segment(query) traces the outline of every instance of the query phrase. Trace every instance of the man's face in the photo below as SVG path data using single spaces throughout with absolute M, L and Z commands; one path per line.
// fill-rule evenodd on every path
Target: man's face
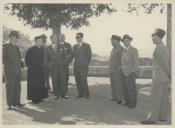
M 46 45 L 47 39 L 48 38 L 42 38 L 43 44 Z
M 153 35 L 152 38 L 153 44 L 158 44 L 156 43 L 160 42 L 160 40 L 158 36 L 157 35 Z
M 59 37 L 59 42 L 64 42 L 65 40 L 65 35 L 64 34 L 60 34 Z
M 54 45 L 55 44 L 58 42 L 58 39 L 56 35 L 52 35 L 51 37 L 51 41 Z
M 126 38 L 126 39 L 123 40 L 124 46 L 126 47 L 130 46 L 130 44 L 131 40 Z
M 116 46 L 118 46 L 120 42 L 120 41 L 115 39 L 111 39 L 111 43 L 113 47 Z
M 40 38 L 36 40 L 37 45 L 40 47 L 43 45 L 43 41 L 42 38 Z
M 82 39 L 81 35 L 77 34 L 76 37 L 77 42 L 80 43 L 82 42 L 83 38 Z
M 10 36 L 10 40 L 14 43 L 18 43 L 18 37 L 16 36 Z

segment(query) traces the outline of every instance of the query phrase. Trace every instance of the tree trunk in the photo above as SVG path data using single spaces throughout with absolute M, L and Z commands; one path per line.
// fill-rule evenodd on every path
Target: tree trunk
M 61 32 L 61 25 L 59 23 L 58 25 L 54 25 L 52 28 L 52 34 L 59 36 L 59 35 Z
M 172 4 L 167 4 L 167 46 L 169 49 L 171 53 L 172 36 Z

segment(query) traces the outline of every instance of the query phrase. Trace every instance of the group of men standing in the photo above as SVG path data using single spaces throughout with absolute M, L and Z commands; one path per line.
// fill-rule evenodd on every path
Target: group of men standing
M 89 98 L 90 94 L 88 87 L 87 77 L 88 73 L 88 68 L 91 58 L 92 54 L 90 45 L 83 42 L 83 33 L 77 33 L 76 36 L 77 44 L 73 46 L 73 50 L 69 43 L 65 42 L 65 35 L 63 34 L 50 36 L 51 41 L 50 45 L 46 47 L 47 37 L 44 35 L 42 35 L 35 37 L 35 45 L 28 49 L 25 58 L 25 62 L 28 69 L 27 72 L 27 94 L 28 100 L 32 100 L 32 102 L 37 104 L 43 100 L 44 98 L 48 97 L 48 91 L 50 90 L 49 77 L 50 75 L 52 82 L 54 97 L 55 100 L 61 97 L 66 99 L 70 97 L 68 97 L 69 64 L 74 60 L 74 72 L 78 95 L 77 98 L 86 97 L 84 98 Z M 135 108 L 137 104 L 137 96 L 136 77 L 139 73 L 139 57 L 138 50 L 131 45 L 132 37 L 126 34 L 121 37 L 116 35 L 112 35 L 111 41 L 113 48 L 111 52 L 109 68 L 110 76 L 111 89 L 112 95 L 111 101 L 115 101 L 120 104 L 129 108 Z M 145 120 L 140 123 L 147 124 L 154 124 L 157 120 L 164 121 L 166 120 L 167 107 L 168 103 L 168 85 L 171 78 L 171 60 L 169 52 L 167 48 L 163 43 L 162 40 L 165 34 L 165 31 L 161 29 L 157 29 L 152 35 L 153 42 L 156 46 L 153 56 L 153 86 L 151 96 L 151 108 L 150 113 L 146 120 Z M 19 37 L 18 31 L 11 31 L 9 35 L 10 42 L 3 45 L 3 61 L 6 80 L 6 96 L 8 108 L 10 110 L 12 105 L 13 107 L 19 106 L 20 107 L 25 105 L 20 102 L 21 82 L 20 84 L 21 66 L 24 64 L 21 61 L 20 51 L 17 45 Z M 124 47 L 120 45 L 120 41 L 123 41 Z
M 70 98 L 68 96 L 68 91 L 69 69 L 69 65 L 75 57 L 74 67 L 74 71 L 77 88 L 78 94 L 77 98 L 84 97 L 89 98 L 89 91 L 87 81 L 88 66 L 90 62 L 91 58 L 91 49 L 89 44 L 83 42 L 83 33 L 77 33 L 76 35 L 77 43 L 78 44 L 74 45 L 73 50 L 69 43 L 65 42 L 65 36 L 64 34 L 56 35 L 51 35 L 50 37 L 51 43 L 52 44 L 47 47 L 45 46 L 46 38 L 48 38 L 44 35 L 39 36 L 35 37 L 35 45 L 28 49 L 25 59 L 28 69 L 27 82 L 28 80 L 27 86 L 28 84 L 28 99 L 33 101 L 31 102 L 36 103 L 38 103 L 48 96 L 48 90 L 50 89 L 49 80 L 49 75 L 51 76 L 54 98 L 55 100 L 61 97 L 66 99 Z
M 128 106 L 128 108 L 135 108 L 137 104 L 137 95 L 136 78 L 139 74 L 139 57 L 138 50 L 132 46 L 131 45 L 132 39 L 133 38 L 128 35 L 124 35 L 121 39 L 121 37 L 116 35 L 112 35 L 111 41 L 113 48 L 111 52 L 110 59 L 109 69 L 110 75 L 110 80 L 112 96 L 111 101 L 116 101 L 118 105 L 119 104 L 122 104 L 122 106 Z M 168 103 L 168 88 L 171 81 L 171 60 L 170 53 L 167 47 L 164 45 L 162 40 L 166 33 L 163 29 L 156 29 L 154 33 L 152 35 L 152 40 L 156 47 L 154 51 L 153 58 L 153 76 L 152 81 L 153 87 L 152 85 L 151 99 L 150 104 L 151 102 L 151 107 L 150 112 L 147 117 L 144 121 L 141 121 L 142 124 L 153 124 L 157 122 L 155 121 L 166 121 L 167 117 Z M 120 41 L 123 42 L 125 48 L 124 48 L 120 45 Z
M 134 108 L 136 107 L 137 95 L 137 91 L 135 81 L 137 74 L 138 76 L 139 70 L 139 59 L 138 50 L 132 46 L 131 45 L 132 37 L 131 37 L 128 35 L 124 35 L 122 39 L 120 36 L 114 35 L 113 35 L 111 39 L 111 41 L 113 48 L 111 52 L 109 68 L 110 72 L 110 79 L 112 96 L 111 101 L 117 101 L 117 104 L 121 104 L 121 102 L 123 106 L 128 106 L 128 108 Z M 125 47 L 124 49 L 120 44 L 120 41 L 122 41 Z

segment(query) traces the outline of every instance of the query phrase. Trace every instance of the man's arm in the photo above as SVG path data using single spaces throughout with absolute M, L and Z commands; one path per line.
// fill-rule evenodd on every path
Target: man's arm
M 138 50 L 137 49 L 133 49 L 132 55 L 133 61 L 133 65 L 131 73 L 132 72 L 133 72 L 137 74 L 138 76 L 139 72 L 139 57 Z
M 91 47 L 92 46 L 88 45 L 88 63 L 90 63 L 92 55 Z
M 171 77 L 171 68 L 170 59 L 170 55 L 167 49 L 157 48 L 156 48 L 154 53 L 154 57 L 157 61 L 161 68 L 166 72 L 169 77 L 170 79 Z
M 6 65 L 8 60 L 7 59 L 8 53 L 7 52 L 7 48 L 4 44 L 3 47 L 3 64 Z

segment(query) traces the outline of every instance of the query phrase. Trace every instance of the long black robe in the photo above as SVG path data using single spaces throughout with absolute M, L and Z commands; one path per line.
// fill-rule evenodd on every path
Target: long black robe
M 44 52 L 43 48 L 39 48 L 36 46 L 32 46 L 34 47 L 29 48 L 26 54 L 25 59 L 26 64 L 28 68 L 27 73 L 27 96 L 28 100 L 39 101 L 37 100 L 43 99 L 47 97 L 48 97 L 47 91 L 45 86 L 44 83 L 44 73 L 43 69 L 44 63 Z

